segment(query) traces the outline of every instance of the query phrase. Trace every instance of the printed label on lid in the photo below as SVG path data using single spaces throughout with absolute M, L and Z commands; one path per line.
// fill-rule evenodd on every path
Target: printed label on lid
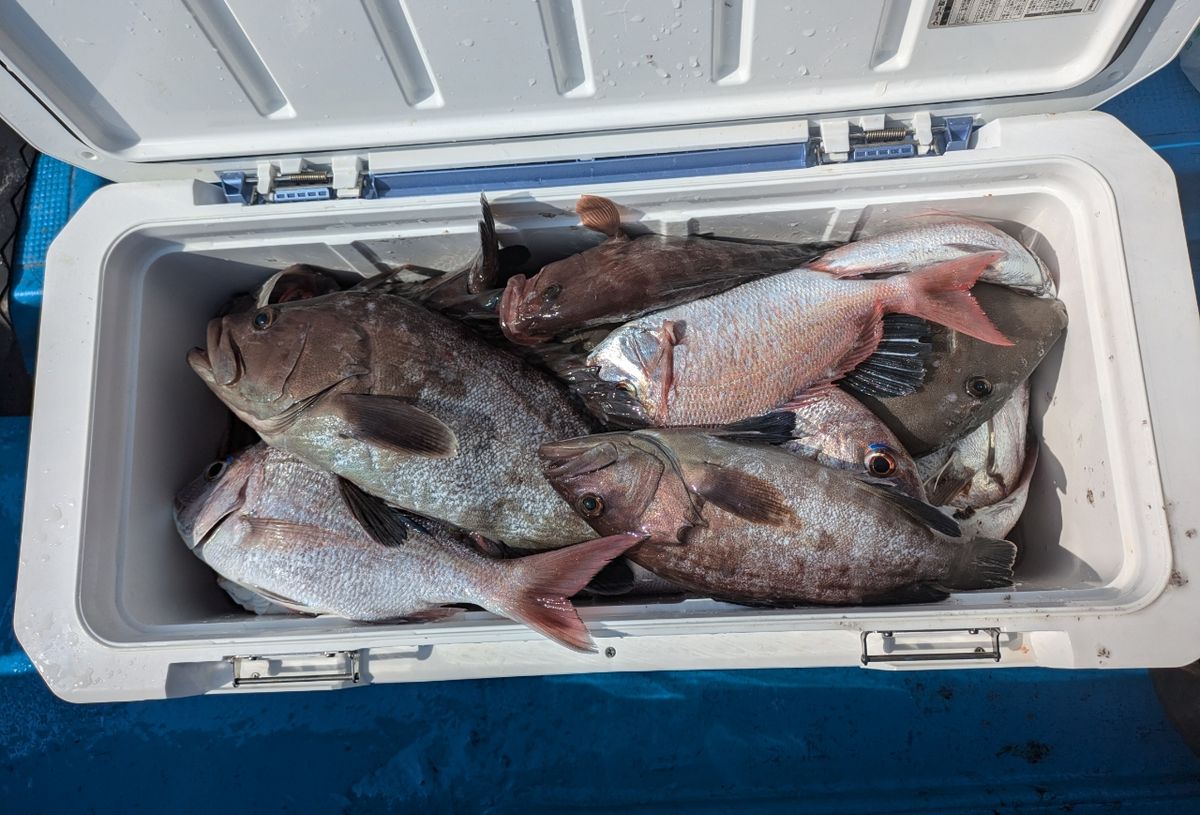
M 1094 12 L 1099 7 L 1101 0 L 936 0 L 928 27 L 933 28 L 1038 19 L 1048 17 Z

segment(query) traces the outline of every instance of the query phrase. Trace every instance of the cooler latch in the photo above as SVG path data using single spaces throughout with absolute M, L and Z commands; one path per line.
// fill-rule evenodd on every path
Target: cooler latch
M 982 661 L 999 662 L 1001 658 L 1000 629 L 996 628 L 864 631 L 861 635 L 861 662 L 863 666 L 880 666 L 907 663 L 967 661 Z
M 333 686 L 357 685 L 360 681 L 360 650 L 304 654 L 261 656 L 233 656 L 228 660 L 233 666 L 233 688 L 252 687 L 256 688 L 271 687 L 282 688 L 299 685 L 326 684 Z

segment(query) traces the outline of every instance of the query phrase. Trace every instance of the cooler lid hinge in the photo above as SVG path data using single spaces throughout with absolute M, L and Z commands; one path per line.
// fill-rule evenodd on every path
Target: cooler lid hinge
M 943 117 L 937 120 L 927 111 L 914 113 L 910 122 L 891 122 L 882 114 L 863 116 L 855 120 L 845 119 L 820 120 L 814 137 L 819 143 L 817 153 L 822 163 L 833 163 L 871 161 L 941 155 L 949 151 L 968 149 L 975 122 L 974 115 Z
M 218 182 L 227 203 L 256 204 L 363 197 L 364 185 L 363 161 L 358 155 L 335 156 L 328 165 L 324 166 L 299 159 L 294 159 L 282 162 L 264 161 L 258 163 L 255 174 L 241 171 L 218 172 Z

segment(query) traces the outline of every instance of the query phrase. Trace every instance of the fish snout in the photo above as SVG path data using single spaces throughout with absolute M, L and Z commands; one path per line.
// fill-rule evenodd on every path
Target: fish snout
M 580 437 L 541 445 L 538 452 L 544 463 L 543 468 L 545 475 L 550 479 L 563 479 L 577 477 L 606 467 L 616 462 L 619 456 L 616 446 L 611 441 L 592 437 Z
M 502 294 L 498 310 L 499 319 L 502 330 L 507 338 L 514 343 L 524 345 L 537 345 L 546 338 L 537 335 L 532 331 L 535 320 L 536 309 L 530 309 L 530 301 L 536 297 L 536 292 L 531 292 L 530 280 L 523 274 L 517 274 L 509 279 Z

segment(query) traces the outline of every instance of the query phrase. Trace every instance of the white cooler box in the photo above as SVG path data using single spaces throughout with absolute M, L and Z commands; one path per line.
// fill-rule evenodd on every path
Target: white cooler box
M 842 4 L 740 0 L 473 2 L 374 0 L 352 3 L 150 0 L 94 14 L 33 1 L 0 7 L 0 112 L 38 148 L 120 182 L 99 191 L 64 229 L 48 256 L 15 624 L 18 637 L 55 694 L 72 701 L 126 700 L 202 693 L 579 672 L 860 665 L 901 668 L 1015 666 L 1096 667 L 1175 666 L 1200 657 L 1200 457 L 1195 418 L 1200 401 L 1200 322 L 1171 170 L 1117 120 L 1087 110 L 1168 62 L 1196 23 L 1200 3 L 1121 0 L 876 0 Z M 316 263 L 364 276 L 401 261 L 452 269 L 475 249 L 478 191 L 404 196 L 405 171 L 504 166 L 507 181 L 490 189 L 504 239 L 547 252 L 590 241 L 570 212 L 580 192 L 609 196 L 643 212 L 651 230 L 791 240 L 855 238 L 930 208 L 995 219 L 1031 246 L 1052 269 L 1071 320 L 1066 336 L 1033 376 L 1032 424 L 1044 444 L 1018 537 L 1022 550 L 1012 591 L 967 593 L 933 605 L 759 610 L 707 600 L 584 607 L 600 654 L 576 655 L 520 625 L 479 611 L 424 625 L 363 625 L 330 618 L 236 614 L 209 570 L 180 542 L 171 520 L 172 495 L 212 459 L 225 411 L 183 361 L 221 301 L 292 262 Z M 628 165 L 540 163 L 641 155 L 631 166 L 661 172 L 676 161 L 645 156 L 754 147 L 791 158 L 784 168 L 545 187 L 538 178 Z M 904 127 L 903 144 L 867 151 L 857 133 Z M 752 163 L 754 150 L 702 155 Z

